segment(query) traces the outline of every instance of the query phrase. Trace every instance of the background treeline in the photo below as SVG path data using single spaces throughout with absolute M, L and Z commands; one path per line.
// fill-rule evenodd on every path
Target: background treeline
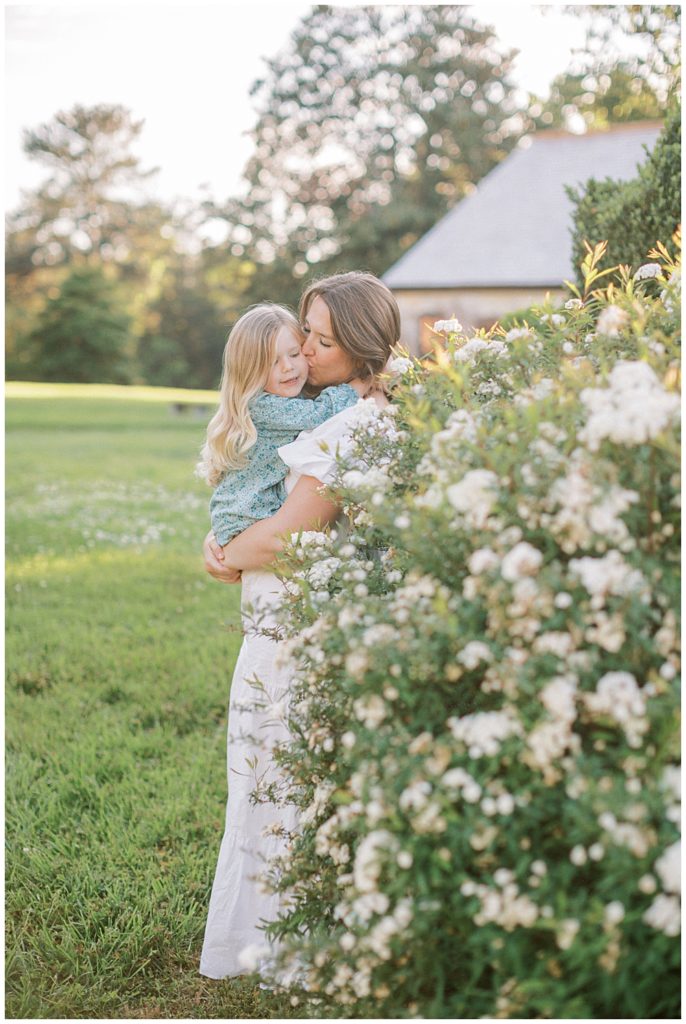
M 588 45 L 571 70 L 556 78 L 545 101 L 516 89 L 510 73 L 515 52 L 499 53 L 493 31 L 475 21 L 464 6 L 312 8 L 251 90 L 257 112 L 252 155 L 245 168 L 243 194 L 218 202 L 164 204 L 154 197 L 153 174 L 132 154 L 143 126 L 122 106 L 74 107 L 24 135 L 25 151 L 46 169 L 46 179 L 8 216 L 6 258 L 7 376 L 11 379 L 115 382 L 215 388 L 226 334 L 242 308 L 267 298 L 294 304 L 307 278 L 355 267 L 381 274 L 508 153 L 525 133 L 550 128 L 606 127 L 609 123 L 663 117 L 679 92 L 679 6 L 632 6 L 570 9 L 589 21 Z M 645 44 L 642 58 L 616 60 L 608 40 L 611 34 L 641 33 Z M 680 120 L 673 116 L 669 167 L 673 167 Z M 595 199 L 584 207 L 583 228 L 599 208 Z M 619 200 L 609 194 L 618 211 L 615 222 L 627 228 Z M 669 173 L 672 190 L 679 187 L 678 167 Z M 598 185 L 599 200 L 613 191 Z M 628 191 L 622 202 L 634 203 Z

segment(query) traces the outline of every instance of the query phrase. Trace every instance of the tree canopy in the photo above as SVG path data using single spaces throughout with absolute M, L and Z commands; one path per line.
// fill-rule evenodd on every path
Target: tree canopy
M 402 7 L 315 7 L 297 26 L 287 47 L 267 63 L 266 74 L 252 86 L 258 110 L 253 152 L 245 171 L 247 193 L 207 212 L 224 218 L 229 225 L 234 253 L 247 253 L 260 266 L 259 285 L 277 283 L 295 298 L 304 275 L 362 266 L 380 274 L 513 148 L 529 121 L 509 77 L 513 53 L 499 51 L 492 29 L 480 27 L 463 6 L 430 5 Z

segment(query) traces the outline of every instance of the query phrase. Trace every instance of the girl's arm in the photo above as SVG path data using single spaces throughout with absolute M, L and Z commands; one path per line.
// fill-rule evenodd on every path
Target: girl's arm
M 330 386 L 325 389 L 315 399 L 288 398 L 264 392 L 252 401 L 250 407 L 251 417 L 256 428 L 295 430 L 312 429 L 320 425 L 326 420 L 352 405 L 369 390 L 369 383 L 356 379 L 347 384 Z
M 282 538 L 303 530 L 315 530 L 334 522 L 340 511 L 339 507 L 321 493 L 322 484 L 316 477 L 302 475 L 281 508 L 274 516 L 254 524 L 232 540 L 223 548 L 224 564 L 228 569 L 241 570 L 262 568 L 271 564 L 283 549 Z

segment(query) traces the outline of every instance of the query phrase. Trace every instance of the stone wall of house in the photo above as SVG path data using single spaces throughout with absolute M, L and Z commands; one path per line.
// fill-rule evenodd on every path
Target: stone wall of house
M 401 344 L 413 354 L 417 355 L 430 349 L 431 327 L 436 320 L 456 317 L 467 331 L 482 327 L 489 328 L 503 315 L 525 308 L 533 304 L 542 304 L 548 295 L 554 304 L 562 299 L 566 293 L 562 289 L 530 288 L 475 288 L 462 289 L 393 290 L 401 312 Z

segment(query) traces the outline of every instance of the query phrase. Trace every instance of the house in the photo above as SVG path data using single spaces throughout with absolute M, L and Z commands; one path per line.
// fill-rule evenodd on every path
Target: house
M 549 130 L 527 137 L 507 158 L 480 181 L 474 193 L 462 200 L 416 243 L 382 277 L 397 298 L 402 320 L 401 343 L 415 355 L 430 348 L 433 321 L 455 317 L 468 329 L 491 326 L 500 316 L 542 301 L 549 292 L 553 299 L 563 296 L 563 282 L 576 277 L 571 257 L 572 205 L 564 186 L 578 187 L 591 178 L 627 180 L 634 177 L 661 132 L 660 122 L 635 122 L 581 135 Z

